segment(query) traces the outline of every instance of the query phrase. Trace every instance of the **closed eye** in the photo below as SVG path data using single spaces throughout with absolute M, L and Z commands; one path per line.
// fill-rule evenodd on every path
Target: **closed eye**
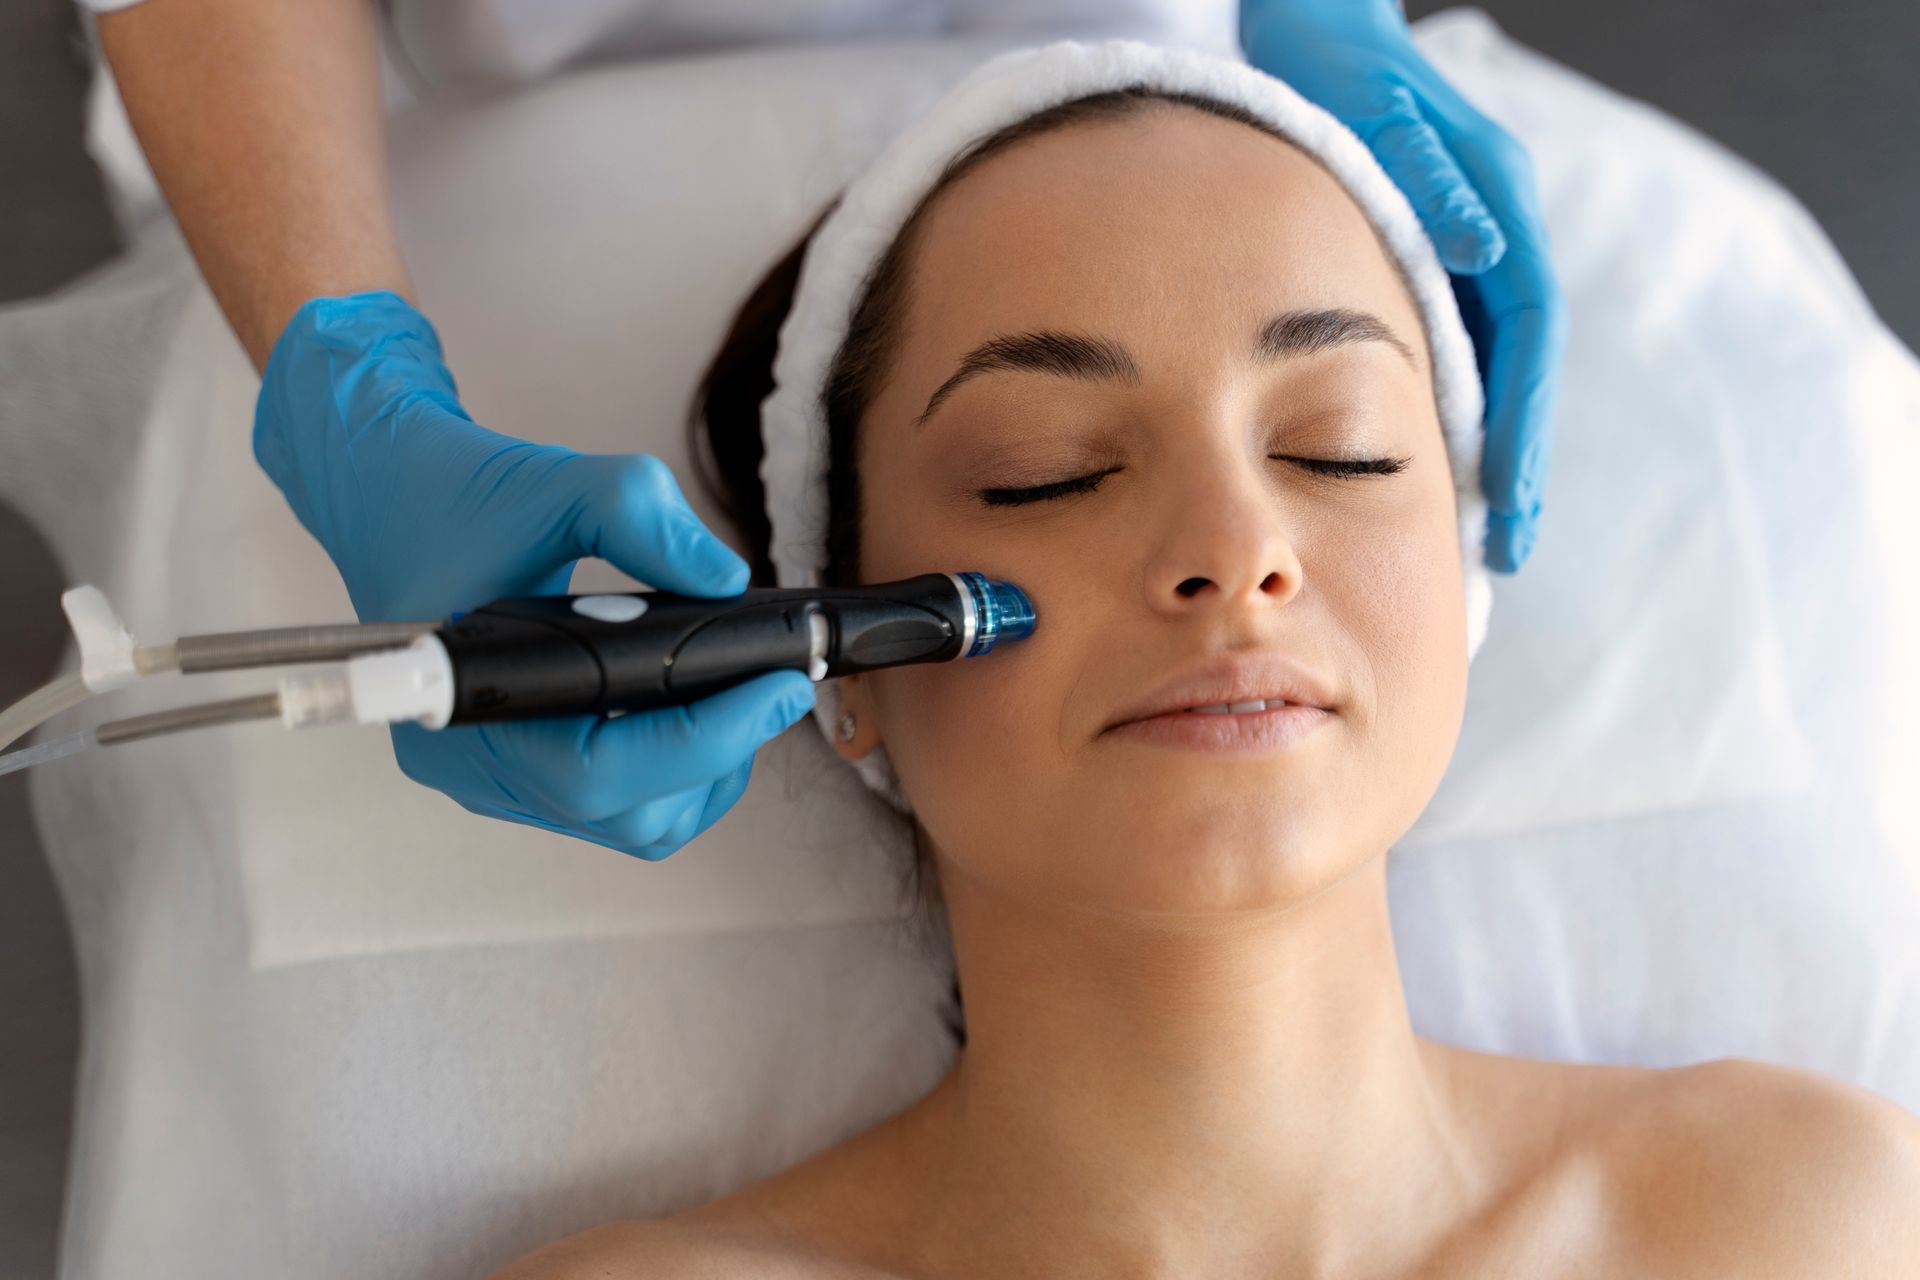
M 985 506 L 1018 505 L 1055 499 L 1094 491 L 1106 476 L 1121 469 L 1114 466 L 1101 471 L 1029 488 L 992 488 L 980 490 L 978 495 Z M 1342 478 L 1351 478 L 1363 475 L 1392 475 L 1404 470 L 1411 460 L 1406 458 L 1346 459 L 1319 459 L 1271 455 L 1274 460 L 1291 461 L 1317 473 Z

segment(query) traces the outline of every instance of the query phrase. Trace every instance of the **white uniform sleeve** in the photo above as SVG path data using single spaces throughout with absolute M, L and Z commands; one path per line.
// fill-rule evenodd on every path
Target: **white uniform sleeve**
M 81 6 L 96 13 L 113 11 L 129 7 L 142 1 L 140 0 L 76 0 Z
M 1238 57 L 1238 0 L 950 0 L 952 29 L 960 33 L 1004 33 L 1024 35 L 1034 39 L 1130 37 L 1168 46 L 1194 48 L 1224 56 Z

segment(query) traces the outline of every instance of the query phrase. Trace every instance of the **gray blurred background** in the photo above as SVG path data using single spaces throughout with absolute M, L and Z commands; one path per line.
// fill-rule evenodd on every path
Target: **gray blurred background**
M 1881 316 L 1909 347 L 1920 348 L 1920 253 L 1912 241 L 1920 199 L 1920 85 L 1914 77 L 1920 46 L 1920 4 L 1907 0 L 1621 0 L 1602 5 L 1486 0 L 1481 5 L 1513 37 L 1581 72 L 1679 117 L 1769 171 L 1811 210 L 1840 250 Z M 27 809 L 23 774 L 0 777 L 0 1280 L 53 1275 L 78 1045 L 77 983 L 66 921 Z M 120 247 L 97 174 L 82 147 L 83 100 L 90 73 L 89 49 L 70 0 L 0 0 L 0 303 L 47 293 L 114 255 Z M 69 584 L 37 531 L 0 503 L 0 705 L 12 701 L 55 674 L 66 632 L 57 596 Z M 1407 0 L 1415 19 L 1450 5 Z M 0 431 L 28 430 L 31 423 L 0 423 Z

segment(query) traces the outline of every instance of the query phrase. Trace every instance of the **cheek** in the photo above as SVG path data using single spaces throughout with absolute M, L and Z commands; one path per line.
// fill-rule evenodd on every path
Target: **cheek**
M 1003 559 L 981 570 L 1019 583 L 1033 598 L 1039 623 L 1033 636 L 978 658 L 876 671 L 867 676 L 888 757 L 919 818 L 937 844 L 948 850 L 991 848 L 1035 832 L 1050 798 L 1057 798 L 1071 762 L 1071 729 L 1061 719 L 1077 677 L 1074 655 L 1085 651 L 1074 621 L 1086 613 L 1073 607 L 1068 590 L 1055 589 L 1046 574 Z
M 1426 806 L 1438 786 L 1455 747 L 1464 712 L 1467 668 L 1464 595 L 1457 527 L 1450 491 L 1443 491 L 1413 519 L 1394 523 L 1365 541 L 1336 574 L 1340 611 L 1361 654 L 1357 667 L 1369 687 L 1356 688 L 1356 730 L 1364 746 L 1354 783 L 1390 800 L 1375 804 L 1382 822 L 1382 847 L 1400 837 Z
M 935 504 L 937 487 L 876 447 L 866 454 L 865 463 L 880 480 L 873 485 L 863 528 L 863 576 L 870 581 L 893 580 L 927 572 L 976 571 L 1020 585 L 1034 603 L 1038 621 L 1034 635 L 977 658 L 875 671 L 865 676 L 889 762 L 914 805 L 916 815 L 938 845 L 953 849 L 996 847 L 1039 819 L 1045 797 L 1059 795 L 1059 778 L 1067 766 L 1062 707 L 1067 706 L 1093 612 L 1088 593 L 1100 590 L 1080 549 L 1053 545 L 1042 555 L 1032 534 L 1009 530 L 996 534 Z

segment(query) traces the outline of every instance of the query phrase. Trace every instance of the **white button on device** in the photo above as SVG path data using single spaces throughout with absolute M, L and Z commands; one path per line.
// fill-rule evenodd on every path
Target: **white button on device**
M 577 613 L 596 620 L 611 623 L 621 623 L 633 621 L 644 614 L 648 607 L 647 602 L 638 596 L 626 595 L 591 595 L 577 598 L 573 601 L 572 608 Z
M 831 643 L 831 626 L 824 614 L 815 608 L 807 613 L 810 649 L 808 672 L 810 681 L 818 683 L 826 677 L 828 666 L 826 655 Z

